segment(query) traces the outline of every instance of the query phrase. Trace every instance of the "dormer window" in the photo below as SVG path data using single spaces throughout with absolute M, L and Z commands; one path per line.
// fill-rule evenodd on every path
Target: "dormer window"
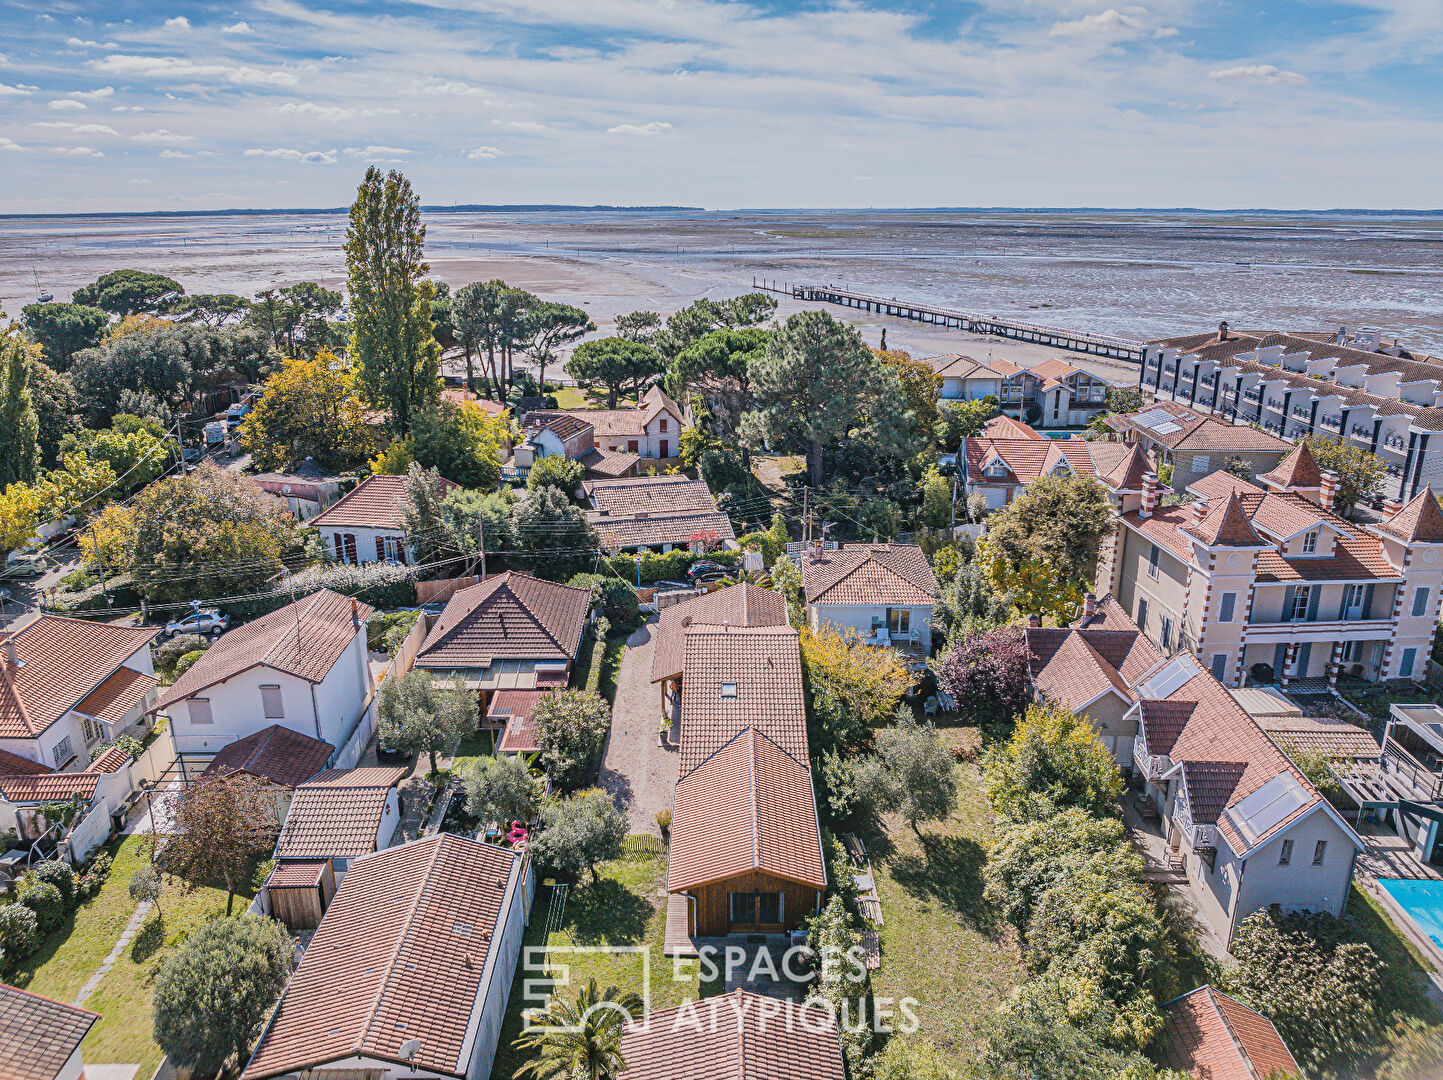
M 984 471 L 988 476 L 997 477 L 1005 475 L 1007 468 L 1006 464 L 999 458 L 995 458 L 986 465 Z
M 1302 543 L 1302 550 L 1303 554 L 1316 554 L 1318 545 L 1319 531 L 1315 529 L 1305 534 Z
M 729 683 L 722 683 L 720 686 L 720 697 L 724 700 L 735 700 L 737 697 L 737 684 L 733 682 Z
M 1065 478 L 1071 475 L 1071 470 L 1065 462 L 1061 462 L 1052 469 L 1052 475 L 1056 477 Z

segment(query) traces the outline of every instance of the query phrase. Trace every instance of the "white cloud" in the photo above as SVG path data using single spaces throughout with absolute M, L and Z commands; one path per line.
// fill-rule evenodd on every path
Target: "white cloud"
M 88 63 L 97 70 L 128 77 L 183 80 L 200 79 L 214 79 L 238 85 L 295 85 L 299 80 L 295 74 L 281 70 L 268 71 L 248 66 L 220 63 L 202 63 L 171 56 L 155 57 L 130 54 L 114 54 Z
M 1116 9 L 1108 9 L 1099 13 L 1086 15 L 1076 20 L 1055 23 L 1048 31 L 1050 37 L 1078 37 L 1100 35 L 1114 36 L 1133 33 L 1141 30 L 1143 25 L 1137 14 L 1120 11 Z
M 492 120 L 493 126 L 524 132 L 537 133 L 548 130 L 544 124 L 533 121 L 510 121 Z
M 672 129 L 672 124 L 665 122 L 651 122 L 639 125 L 627 123 L 613 126 L 607 129 L 608 134 L 651 136 L 662 134 Z
M 34 122 L 31 127 L 65 130 L 71 135 L 81 137 L 99 135 L 119 137 L 119 132 L 107 125 L 95 123 L 79 124 L 64 121 Z
M 459 81 L 453 80 L 435 82 L 416 82 L 412 84 L 410 92 L 416 94 L 442 96 L 475 96 L 484 95 L 487 91 L 483 88 Z
M 49 102 L 48 107 L 53 110 L 62 111 L 68 110 L 73 111 L 85 110 L 88 107 L 82 102 L 70 99 L 57 99 Z
M 114 87 L 107 86 L 91 90 L 81 91 L 70 91 L 67 96 L 71 98 L 87 100 L 96 100 L 111 97 L 114 93 Z
M 1208 73 L 1208 77 L 1213 80 L 1254 82 L 1268 84 L 1283 84 L 1300 85 L 1307 82 L 1306 77 L 1296 72 L 1280 69 L 1272 65 L 1242 65 L 1215 70 Z
M 466 155 L 467 159 L 478 160 L 490 160 L 501 156 L 505 153 L 501 149 L 496 147 L 483 145 L 469 151 Z
M 243 21 L 238 22 L 222 27 L 222 32 L 228 34 L 249 34 L 254 32 L 247 22 Z
M 371 145 L 364 147 L 348 147 L 344 149 L 344 153 L 353 157 L 383 157 L 394 158 L 412 153 L 409 149 L 398 148 L 385 146 Z
M 315 164 L 335 164 L 338 159 L 334 156 L 337 151 L 322 152 L 318 151 L 306 152 L 291 148 L 249 148 L 244 151 L 244 157 L 265 157 L 283 159 Z
M 164 21 L 164 26 L 169 29 L 187 30 L 191 28 L 189 20 L 184 16 L 177 16 Z
M 357 108 L 332 105 L 324 105 L 311 101 L 303 102 L 287 102 L 278 107 L 276 111 L 283 113 L 310 116 L 326 122 L 337 122 L 357 118 L 368 118 L 384 115 L 398 115 L 399 110 L 391 108 Z
M 0 135 L 0 151 L 22 151 L 26 148 L 6 137 Z
M 114 113 L 139 112 L 145 111 L 143 107 L 137 106 L 115 106 L 110 110 Z
M 77 37 L 71 37 L 67 39 L 67 45 L 73 48 L 102 49 L 112 49 L 116 47 L 116 43 L 112 42 L 108 43 L 103 43 L 95 41 L 81 39 Z
M 1152 34 L 1153 38 L 1158 39 L 1172 38 L 1178 36 L 1180 32 L 1178 28 L 1174 27 L 1158 27 Z
M 147 178 L 131 178 L 128 183 L 135 184 L 148 184 L 152 182 Z
M 163 159 L 182 159 L 189 158 L 191 155 L 185 152 L 171 149 L 165 149 L 160 152 L 159 157 Z
M 84 157 L 104 157 L 103 152 L 86 146 L 68 147 L 53 147 L 49 148 L 51 152 L 61 156 Z
M 193 137 L 173 132 L 162 128 L 137 133 L 131 136 L 131 141 L 145 145 L 157 145 L 181 143 L 194 141 Z
M 18 96 L 31 94 L 34 89 L 0 83 L 0 97 L 9 96 Z

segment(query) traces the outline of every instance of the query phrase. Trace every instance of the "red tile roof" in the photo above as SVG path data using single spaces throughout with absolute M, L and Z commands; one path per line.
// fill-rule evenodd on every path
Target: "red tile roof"
M 1180 403 L 1157 401 L 1146 405 L 1141 409 L 1118 418 L 1118 424 L 1136 432 L 1142 437 L 1176 452 L 1204 451 L 1243 452 L 1287 452 L 1292 448 L 1289 443 L 1264 431 L 1242 425 L 1235 425 L 1196 411 Z M 1139 418 L 1158 411 L 1167 413 L 1180 430 L 1160 432 L 1140 422 Z
M 1044 440 L 1044 437 L 1028 424 L 1005 415 L 1000 415 L 988 421 L 982 428 L 981 438 L 994 438 Z
M 1321 487 L 1322 479 L 1320 471 L 1310 450 L 1305 442 L 1300 442 L 1294 450 L 1289 454 L 1271 471 L 1260 475 L 1259 479 L 1272 487 L 1282 489 L 1315 489 Z
M 379 529 L 399 532 L 405 529 L 404 512 L 410 500 L 405 488 L 405 476 L 376 474 L 364 479 L 353 489 L 309 522 L 311 526 L 321 529 L 357 527 Z M 443 478 L 441 484 L 443 494 L 459 486 Z
M 285 859 L 275 864 L 265 883 L 266 888 L 311 888 L 321 883 L 329 859 Z
M 1030 367 L 1029 373 L 1040 381 L 1047 381 L 1060 382 L 1082 373 L 1081 370 L 1059 358 L 1050 358 Z
M 1198 524 L 1185 526 L 1184 530 L 1209 547 L 1261 547 L 1266 544 L 1256 533 L 1242 507 L 1236 494 L 1229 494 L 1225 500 L 1220 500 L 1205 513 L 1203 519 Z
M 1188 486 L 1187 490 L 1212 502 L 1226 499 L 1233 494 L 1241 495 L 1247 493 L 1260 495 L 1266 493 L 1264 489 L 1223 470 L 1219 470 L 1195 481 Z
M 918 606 L 934 604 L 938 589 L 935 577 L 925 556 L 917 544 L 892 543 L 888 544 L 849 544 L 835 551 L 823 551 L 818 558 L 803 557 L 802 568 L 807 603 Z
M 605 515 L 589 510 L 586 516 L 591 525 L 596 529 L 601 545 L 606 548 L 648 547 L 667 544 L 680 545 L 690 542 L 692 537 L 708 533 L 713 534 L 714 542 L 735 541 L 735 533 L 729 517 L 722 512 L 705 512 L 633 517 Z
M 1096 471 L 1092 454 L 1094 447 L 1107 458 L 1107 467 L 1112 468 L 1124 453 L 1124 449 L 1116 443 L 1092 443 L 1079 439 L 1049 440 L 1045 439 L 973 437 L 963 440 L 962 450 L 968 484 L 1030 483 L 1055 466 L 1059 458 L 1065 458 L 1073 473 L 1080 476 L 1092 476 Z M 1009 474 L 997 477 L 986 474 L 982 468 L 995 454 L 1008 466 Z
M 383 822 L 390 791 L 404 777 L 406 770 L 399 768 L 363 768 L 351 770 L 328 770 L 295 790 L 276 848 L 277 858 L 353 858 L 375 851 L 378 832 Z
M 623 1080 L 845 1080 L 845 1066 L 835 1018 L 822 1007 L 801 1005 L 738 990 L 686 1005 L 651 1012 L 644 1021 L 630 1024 L 622 1035 L 621 1052 L 626 1065 Z
M 511 753 L 533 753 L 539 750 L 539 729 L 534 718 L 534 710 L 541 699 L 556 691 L 548 689 L 503 689 L 495 692 L 492 697 L 486 719 L 505 723 L 505 730 L 497 746 L 498 752 Z
M 88 799 L 94 795 L 100 778 L 99 774 L 90 772 L 51 772 L 43 774 L 30 774 L 14 776 L 0 776 L 0 793 L 7 802 L 18 803 L 65 801 L 77 797 Z
M 597 512 L 627 518 L 641 513 L 661 516 L 689 512 L 716 512 L 715 500 L 705 482 L 680 475 L 659 475 L 611 481 L 597 481 L 585 484 L 583 488 Z
M 1408 543 L 1443 543 L 1443 513 L 1439 507 L 1437 499 L 1429 484 L 1395 514 L 1381 522 L 1376 528 Z
M 171 687 L 162 693 L 151 711 L 158 711 L 251 668 L 262 665 L 320 684 L 359 633 L 364 639 L 364 623 L 375 609 L 359 603 L 354 610 L 352 598 L 324 589 L 222 635 Z
M 678 777 L 684 777 L 747 727 L 755 727 L 797 761 L 809 761 L 798 632 L 789 627 L 734 627 L 692 626 L 686 633 L 678 769 Z M 723 684 L 735 686 L 735 697 L 722 697 Z
M 1093 615 L 1089 617 L 1080 616 L 1070 625 L 1075 629 L 1110 630 L 1137 633 L 1138 629 L 1121 604 L 1110 593 L 1095 599 Z
M 91 762 L 84 771 L 96 774 L 109 774 L 117 771 L 126 765 L 131 759 L 129 754 L 119 746 L 115 745 L 109 747 Z
M 55 1001 L 5 984 L 0 984 L 0 1077 L 4 1080 L 52 1080 L 59 1075 L 98 1018 L 99 1014 Z
M 1164 1025 L 1154 1046 L 1167 1067 L 1189 1073 L 1197 1080 L 1265 1080 L 1275 1072 L 1292 1075 L 1301 1071 L 1271 1021 L 1240 1002 L 1206 985 L 1163 1005 Z
M 243 1074 L 246 1080 L 259 1080 L 364 1055 L 397 1062 L 402 1043 L 420 1039 L 413 1066 L 453 1076 L 463 1076 L 469 1063 L 461 1058 L 470 1019 L 488 967 L 497 963 L 492 942 L 498 939 L 508 882 L 520 863 L 521 853 L 443 833 L 357 859 L 346 874 Z M 509 981 L 510 971 L 497 971 L 494 977 Z
M 153 676 L 122 665 L 76 706 L 76 710 L 93 717 L 113 723 L 120 723 L 136 705 L 140 704 L 148 693 L 158 685 L 158 680 Z
M 49 767 L 41 763 L 4 749 L 0 749 L 0 775 L 14 776 L 19 775 L 36 775 L 48 773 L 52 771 Z
M 685 638 L 688 627 L 695 625 L 728 626 L 787 626 L 788 614 L 785 597 L 773 590 L 760 588 L 749 583 L 739 583 L 671 606 L 661 612 L 655 633 L 656 639 L 653 655 L 651 679 L 653 683 L 682 675 L 685 655 Z
M 455 592 L 425 639 L 415 661 L 417 667 L 438 669 L 485 668 L 495 659 L 568 661 L 575 657 L 592 604 L 591 590 L 568 586 L 509 571 Z
M 1142 490 L 1144 475 L 1151 471 L 1151 465 L 1138 444 L 1133 444 L 1127 448 L 1125 455 L 1108 471 L 1100 476 L 1101 481 L 1114 491 L 1138 491 Z
M 593 446 L 575 459 L 585 467 L 587 479 L 626 477 L 634 473 L 640 461 L 639 455 L 628 452 L 611 450 Z
M 277 724 L 230 743 L 215 756 L 201 775 L 201 779 L 212 779 L 243 772 L 284 787 L 295 788 L 324 770 L 335 748 L 331 744 Z
M 792 757 L 765 735 L 748 726 L 677 783 L 669 849 L 668 891 L 675 892 L 757 871 L 823 889 L 826 883 L 809 763 Z
M 160 632 L 156 629 L 140 629 L 46 614 L 11 634 L 21 667 L 13 667 L 0 650 L 0 738 L 29 739 L 39 734 L 94 691 L 128 659 L 144 647 Z
M 1160 655 L 1110 595 L 1097 600 L 1093 616 L 1084 627 L 1080 619 L 1068 629 L 1027 629 L 1026 634 L 1031 656 L 1031 674 L 1035 686 L 1047 700 L 1079 710 L 1111 690 L 1127 701 L 1137 700 L 1132 686 L 1160 661 Z

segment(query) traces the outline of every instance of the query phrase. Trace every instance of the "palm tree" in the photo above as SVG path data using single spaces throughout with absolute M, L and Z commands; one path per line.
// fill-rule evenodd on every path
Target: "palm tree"
M 643 1004 L 639 994 L 612 986 L 599 993 L 594 977 L 579 994 L 574 1005 L 555 998 L 545 1012 L 532 1018 L 530 1028 L 513 1042 L 517 1050 L 534 1052 L 535 1056 L 515 1073 L 518 1078 L 528 1076 L 535 1080 L 616 1080 L 627 1068 L 620 1050 L 622 1033 L 628 1021 L 641 1015 Z

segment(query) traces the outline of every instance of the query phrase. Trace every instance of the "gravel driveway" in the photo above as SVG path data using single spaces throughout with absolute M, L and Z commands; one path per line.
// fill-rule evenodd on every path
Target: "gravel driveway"
M 659 746 L 657 735 L 661 707 L 659 687 L 649 682 L 657 623 L 654 616 L 629 638 L 619 671 L 610 732 L 603 756 L 600 784 L 615 796 L 628 814 L 630 832 L 660 835 L 654 814 L 673 806 L 677 766 L 676 751 Z

